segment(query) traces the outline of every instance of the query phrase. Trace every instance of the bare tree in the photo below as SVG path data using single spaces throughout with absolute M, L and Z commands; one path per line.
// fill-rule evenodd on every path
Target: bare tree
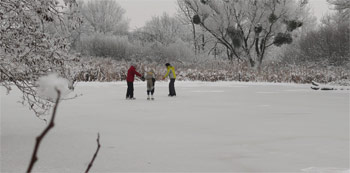
M 181 38 L 183 33 L 183 28 L 180 22 L 175 18 L 171 17 L 166 13 L 165 13 L 161 16 L 157 16 L 153 17 L 150 21 L 146 22 L 145 26 L 142 29 L 142 31 L 151 37 L 152 41 L 155 41 L 160 43 L 164 45 L 168 45 L 176 41 L 176 39 Z
M 299 15 L 304 9 L 306 1 L 295 2 L 294 0 L 238 0 L 230 1 L 226 0 L 222 1 L 206 0 L 185 0 L 186 5 L 195 13 L 192 19 L 195 23 L 199 25 L 216 38 L 219 43 L 227 48 L 227 57 L 231 60 L 235 57 L 241 60 L 248 60 L 251 66 L 260 66 L 268 50 L 272 46 L 280 46 L 284 44 L 288 44 L 292 42 L 291 32 L 303 24 Z
M 106 33 L 115 34 L 124 34 L 128 31 L 128 27 L 129 23 L 125 18 L 125 10 L 114 0 L 90 0 L 87 2 L 80 1 L 80 7 L 83 18 L 88 26 L 85 27 L 91 27 L 95 33 L 99 33 L 108 34 Z
M 179 18 L 182 23 L 186 25 L 191 25 L 191 27 L 193 38 L 193 44 L 195 55 L 197 55 L 198 47 L 196 32 L 196 24 L 193 22 L 192 17 L 193 16 L 196 14 L 186 5 L 184 0 L 179 0 L 177 1 L 180 13 L 180 17 Z

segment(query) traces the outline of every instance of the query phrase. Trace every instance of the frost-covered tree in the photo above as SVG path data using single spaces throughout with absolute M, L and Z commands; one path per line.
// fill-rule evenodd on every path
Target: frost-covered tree
M 80 23 L 80 19 L 76 15 L 75 10 L 64 10 L 67 9 L 73 9 L 76 5 L 75 0 L 64 0 L 64 5 L 57 0 L 38 0 L 34 1 L 20 0 L 0 0 L 0 84 L 5 87 L 10 91 L 12 86 L 16 86 L 23 94 L 23 103 L 28 103 L 30 109 L 34 110 L 37 116 L 41 115 L 46 113 L 52 104 L 49 100 L 39 97 L 37 89 L 38 85 L 36 81 L 42 76 L 51 73 L 56 73 L 63 77 L 72 80 L 75 72 L 69 66 L 77 60 L 68 55 L 70 31 L 75 29 Z
M 212 49 L 213 50 L 216 49 L 216 40 L 207 32 L 202 28 L 200 26 L 196 25 L 192 19 L 192 18 L 195 14 L 195 12 L 190 8 L 186 5 L 185 0 L 177 0 L 178 8 L 179 6 L 178 11 L 177 18 L 184 26 L 186 30 L 190 31 L 189 33 L 188 31 L 185 41 L 193 44 L 193 49 L 196 56 L 199 53 L 210 53 Z
M 272 46 L 281 46 L 285 44 L 289 44 L 293 41 L 292 32 L 303 25 L 302 13 L 305 13 L 304 9 L 307 3 L 306 0 L 299 1 L 291 0 L 185 0 L 186 5 L 195 13 L 192 19 L 194 23 L 199 25 L 217 39 L 217 41 L 227 49 L 227 57 L 231 60 L 235 57 L 241 60 L 247 60 L 253 66 L 257 65 L 258 67 L 261 65 L 268 50 Z
M 349 20 L 350 14 L 350 1 L 348 0 L 327 0 L 327 2 L 335 7 L 335 11 L 336 10 L 343 16 L 345 20 Z
M 125 17 L 125 10 L 114 0 L 90 0 L 86 2 L 82 1 L 79 1 L 79 6 L 83 17 L 84 23 L 85 28 L 92 28 L 92 32 L 98 33 L 109 34 L 123 34 L 127 33 L 129 26 L 129 21 Z
M 183 33 L 183 29 L 182 25 L 176 18 L 172 17 L 171 17 L 166 13 L 165 12 L 162 16 L 158 16 L 152 17 L 152 19 L 151 20 L 146 22 L 145 26 L 142 28 L 142 32 L 151 40 L 149 41 L 154 41 L 160 43 L 164 45 L 168 45 L 171 43 L 175 42 L 177 39 L 182 38 Z
M 316 30 L 309 32 L 304 36 L 300 40 L 299 47 L 301 55 L 304 61 L 308 61 L 322 63 L 327 63 L 324 65 L 330 65 L 330 64 L 338 66 L 343 65 L 350 63 L 350 21 L 348 18 L 344 18 L 344 13 L 340 11 L 335 12 L 335 13 L 327 15 L 322 18 L 320 27 Z
M 195 23 L 193 22 L 192 18 L 195 14 L 186 4 L 184 0 L 178 0 L 177 3 L 178 3 L 179 11 L 179 18 L 180 22 L 181 22 L 185 25 L 189 25 L 191 26 L 193 47 L 195 54 L 197 54 L 198 50 L 198 43 L 197 30 L 198 30 Z

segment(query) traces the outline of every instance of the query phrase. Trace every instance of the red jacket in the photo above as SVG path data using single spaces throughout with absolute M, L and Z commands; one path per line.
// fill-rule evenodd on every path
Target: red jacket
M 127 82 L 134 82 L 134 78 L 135 74 L 140 77 L 143 76 L 136 71 L 134 66 L 131 66 L 128 71 L 127 76 Z

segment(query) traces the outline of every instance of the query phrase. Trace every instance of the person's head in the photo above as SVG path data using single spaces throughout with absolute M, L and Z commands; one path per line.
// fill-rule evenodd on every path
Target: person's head
M 135 63 L 131 63 L 131 67 L 132 66 L 135 68 L 137 68 L 137 64 Z
M 170 63 L 166 63 L 165 66 L 167 67 L 171 66 Z

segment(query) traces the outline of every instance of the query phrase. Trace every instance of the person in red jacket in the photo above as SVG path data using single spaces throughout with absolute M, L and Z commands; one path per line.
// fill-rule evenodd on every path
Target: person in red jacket
M 131 65 L 131 66 L 128 71 L 127 76 L 127 86 L 128 86 L 126 95 L 126 99 L 130 99 L 134 100 L 135 99 L 133 93 L 134 95 L 134 85 L 133 87 L 134 77 L 135 75 L 139 76 L 142 80 L 144 80 L 142 75 L 136 71 L 136 67 L 138 66 L 135 65 Z

